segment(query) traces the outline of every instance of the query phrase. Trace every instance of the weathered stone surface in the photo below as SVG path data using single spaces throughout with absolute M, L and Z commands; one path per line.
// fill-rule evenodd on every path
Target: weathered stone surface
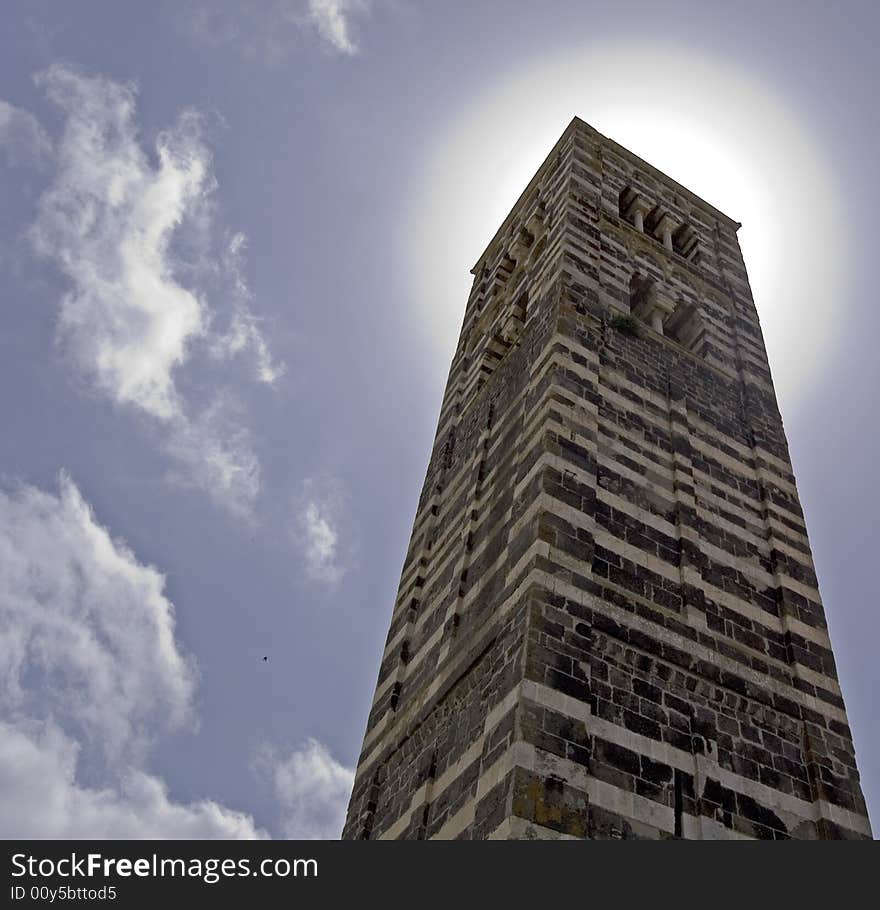
M 576 118 L 569 126 L 479 261 L 442 406 L 437 434 L 406 557 L 346 822 L 345 838 L 866 838 L 870 831 L 808 541 L 757 317 L 736 236 L 736 223 Z

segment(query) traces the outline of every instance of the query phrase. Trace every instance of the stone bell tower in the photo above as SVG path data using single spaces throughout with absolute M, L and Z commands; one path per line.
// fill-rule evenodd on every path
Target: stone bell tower
M 870 829 L 803 518 L 754 303 L 736 236 L 737 223 L 577 118 L 570 124 L 473 268 L 474 277 L 389 630 L 343 837 L 348 838 L 715 838 L 869 838 Z

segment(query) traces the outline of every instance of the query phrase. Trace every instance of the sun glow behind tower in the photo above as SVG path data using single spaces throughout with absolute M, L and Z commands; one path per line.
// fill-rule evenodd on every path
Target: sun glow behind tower
M 836 345 L 841 313 L 848 299 L 846 223 L 841 215 L 835 179 L 815 138 L 783 100 L 742 70 L 692 54 L 630 44 L 598 51 L 589 49 L 531 66 L 478 94 L 464 111 L 437 126 L 439 135 L 413 198 L 405 259 L 413 265 L 411 285 L 426 344 L 435 350 L 438 373 L 453 349 L 470 280 L 468 272 L 566 124 L 575 114 L 744 224 L 739 234 L 783 413 L 792 418 Z

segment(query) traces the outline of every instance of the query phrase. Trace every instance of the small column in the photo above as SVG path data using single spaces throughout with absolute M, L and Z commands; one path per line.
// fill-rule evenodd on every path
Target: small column
M 651 207 L 645 199 L 637 195 L 630 205 L 630 212 L 633 219 L 634 226 L 639 232 L 644 232 L 644 219 Z
M 671 252 L 673 251 L 673 245 L 672 234 L 677 226 L 669 214 L 664 214 L 659 220 L 656 229 L 660 234 L 664 247 Z
M 654 288 L 649 294 L 646 302 L 647 305 L 645 314 L 653 330 L 662 335 L 664 334 L 664 324 L 675 309 L 675 304 L 666 294 Z

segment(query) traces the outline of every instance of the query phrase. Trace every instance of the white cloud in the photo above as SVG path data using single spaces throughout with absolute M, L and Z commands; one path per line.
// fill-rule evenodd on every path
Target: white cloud
M 0 721 L 0 803 L 4 807 L 0 819 L 0 839 L 211 839 L 252 839 L 265 836 L 248 815 L 233 811 L 211 800 L 183 805 L 170 800 L 165 786 L 158 778 L 136 769 L 129 769 L 113 787 L 89 788 L 76 782 L 78 745 L 51 723 L 32 731 Z
M 341 53 L 350 55 L 355 53 L 357 49 L 350 36 L 349 16 L 353 10 L 364 5 L 350 0 L 308 0 L 308 18 L 322 39 L 329 43 L 335 50 Z
M 52 155 L 52 145 L 44 130 L 33 115 L 0 99 L 0 152 L 6 165 L 11 167 L 25 165 L 41 168 Z
M 302 489 L 295 505 L 296 519 L 294 538 L 299 548 L 307 578 L 333 586 L 339 583 L 347 570 L 347 559 L 340 540 L 340 531 L 344 501 L 341 485 L 331 477 L 309 478 L 303 482 Z
M 154 568 L 140 563 L 130 549 L 102 527 L 72 481 L 62 473 L 58 495 L 25 485 L 0 492 L 0 806 L 0 837 L 253 837 L 258 833 L 249 817 L 208 801 L 182 806 L 171 801 L 162 782 L 142 768 L 151 744 L 160 733 L 194 725 L 193 700 L 196 682 L 192 661 L 179 651 L 174 634 L 174 608 L 164 593 L 164 577 Z
M 283 836 L 292 839 L 337 839 L 341 834 L 354 777 L 354 771 L 340 764 L 323 744 L 310 738 L 305 745 L 283 757 L 267 746 L 258 757 L 257 767 L 270 777 L 280 807 Z
M 271 384 L 280 374 L 250 308 L 250 293 L 243 277 L 241 259 L 245 239 L 237 234 L 219 257 L 209 255 L 215 216 L 212 200 L 216 184 L 211 171 L 211 155 L 203 140 L 201 119 L 193 112 L 184 112 L 172 127 L 157 135 L 154 163 L 142 148 L 136 118 L 135 88 L 55 64 L 37 80 L 65 115 L 65 126 L 58 146 L 54 179 L 43 196 L 31 235 L 36 251 L 55 262 L 72 286 L 61 301 L 57 339 L 77 370 L 107 399 L 151 418 L 162 434 L 167 449 L 187 466 L 194 481 L 236 512 L 248 509 L 259 487 L 259 466 L 242 427 L 227 435 L 205 436 L 208 429 L 231 424 L 217 419 L 217 402 L 210 417 L 198 417 L 178 386 L 177 375 L 200 345 L 215 355 L 228 356 L 249 349 L 255 353 L 257 378 Z M 174 242 L 183 236 L 201 251 L 187 261 Z M 232 311 L 226 336 L 215 329 L 223 303 Z M 226 279 L 226 290 L 209 303 L 207 287 L 218 283 L 218 276 Z M 190 444 L 195 434 L 211 457 L 202 461 Z
M 90 743 L 103 760 L 111 762 L 140 755 L 157 724 L 170 728 L 181 727 L 191 719 L 191 701 L 195 686 L 193 666 L 177 649 L 174 638 L 174 608 L 164 595 L 164 577 L 154 568 L 140 564 L 132 552 L 99 524 L 72 481 L 62 474 L 58 496 L 26 485 L 12 492 L 0 491 L 0 672 L 3 681 L 0 704 L 4 711 L 60 721 Z
M 248 816 L 208 799 L 184 805 L 172 800 L 163 781 L 143 768 L 151 745 L 164 731 L 195 726 L 194 698 L 197 679 L 191 659 L 180 652 L 175 639 L 174 607 L 164 594 L 165 578 L 156 568 L 140 563 L 131 550 L 101 525 L 71 479 L 62 473 L 57 494 L 26 485 L 0 490 L 0 806 L 0 838 L 230 838 L 266 836 Z M 336 761 L 323 744 L 310 739 L 303 747 L 283 756 L 270 747 L 263 748 L 256 766 L 269 777 L 281 808 L 281 830 L 285 837 L 331 838 L 339 837 L 354 773 Z M 319 573 L 330 572 L 336 541 L 316 556 Z M 325 499 L 336 486 L 326 480 L 308 485 L 308 491 Z

